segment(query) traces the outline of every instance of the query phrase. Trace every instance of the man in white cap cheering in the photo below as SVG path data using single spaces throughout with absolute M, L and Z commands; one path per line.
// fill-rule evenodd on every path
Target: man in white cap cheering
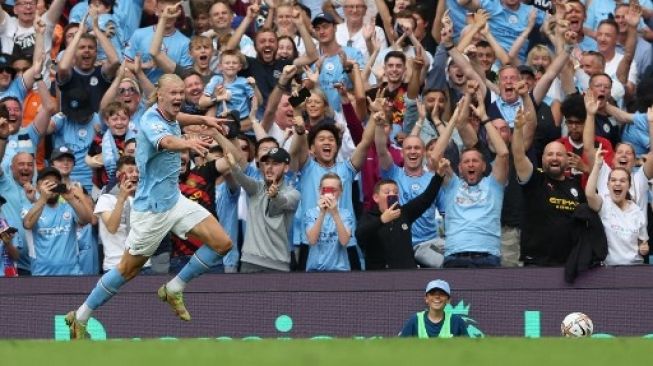
M 458 315 L 450 313 L 444 309 L 450 300 L 451 290 L 449 285 L 445 280 L 438 279 L 429 282 L 426 287 L 425 292 L 425 302 L 427 306 L 427 310 L 418 312 L 407 321 L 399 335 L 403 337 L 434 338 L 449 338 L 457 336 L 468 336 L 464 320 Z

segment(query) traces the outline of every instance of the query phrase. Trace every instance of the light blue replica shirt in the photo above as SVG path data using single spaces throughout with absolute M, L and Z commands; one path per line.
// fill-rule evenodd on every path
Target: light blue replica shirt
M 318 241 L 315 245 L 309 245 L 309 252 L 306 265 L 306 272 L 319 271 L 350 271 L 350 266 L 346 247 L 342 246 L 339 241 L 336 225 L 332 215 L 327 213 L 325 216 L 321 229 Z M 303 228 L 304 234 L 316 223 L 320 210 L 318 207 L 311 207 L 305 214 L 303 224 Z M 354 222 L 353 216 L 349 210 L 340 208 L 339 213 L 344 225 L 350 232 Z
M 489 25 L 491 31 L 499 44 L 508 52 L 517 38 L 527 27 L 529 15 L 533 7 L 525 4 L 520 4 L 516 11 L 511 10 L 503 6 L 500 0 L 481 0 L 481 7 L 490 14 Z M 537 30 L 543 22 L 545 14 L 542 10 L 537 9 L 537 15 L 536 24 Z M 519 53 L 520 60 L 525 61 L 528 47 L 528 41 L 526 41 L 522 47 Z
M 173 34 L 163 37 L 161 52 L 165 53 L 174 62 L 181 67 L 186 68 L 192 66 L 192 60 L 189 53 L 189 39 L 176 29 Z M 152 57 L 149 53 L 149 48 L 153 41 L 155 26 L 148 26 L 150 27 L 140 28 L 135 31 L 129 40 L 124 50 L 124 55 L 127 60 L 133 61 L 138 53 L 140 53 L 142 62 L 145 63 L 152 61 Z M 156 83 L 163 74 L 162 70 L 156 67 L 146 70 L 144 70 L 148 78 L 152 83 Z
M 51 120 L 55 126 L 53 135 L 55 147 L 66 146 L 71 149 L 75 157 L 75 164 L 70 175 L 72 181 L 80 182 L 87 192 L 91 192 L 93 187 L 92 178 L 92 171 L 85 161 L 86 155 L 96 133 L 96 126 L 102 126 L 99 114 L 94 113 L 90 121 L 85 123 L 79 123 L 70 119 L 64 113 L 57 113 Z
M 353 87 L 351 80 L 345 71 L 341 62 L 340 56 L 337 53 L 336 55 L 325 57 L 320 70 L 319 79 L 320 88 L 323 90 L 327 98 L 329 104 L 335 112 L 340 112 L 342 108 L 339 92 L 334 88 L 334 84 L 339 83 L 344 83 L 348 90 Z M 364 56 L 359 50 L 349 47 L 341 47 L 348 59 L 356 61 L 358 65 L 365 65 Z M 312 67 L 314 71 L 315 66 Z
M 46 204 L 39 218 L 33 228 L 27 231 L 28 238 L 31 234 L 31 240 L 27 239 L 33 247 L 30 251 L 31 261 L 31 271 L 33 276 L 66 275 L 80 275 L 80 270 L 78 262 L 77 227 L 78 218 L 72 206 L 66 202 L 60 203 L 53 207 Z M 24 209 L 31 209 L 31 205 Z
M 330 172 L 336 173 L 340 178 L 342 183 L 343 189 L 339 199 L 339 208 L 350 212 L 354 212 L 352 198 L 352 183 L 357 173 L 349 160 L 342 162 L 336 162 L 332 167 L 326 167 L 319 164 L 313 157 L 309 157 L 301 170 L 301 176 L 299 184 L 299 190 L 301 194 L 301 198 L 299 208 L 297 209 L 296 218 L 303 224 L 306 211 L 317 206 L 320 193 L 319 191 L 320 181 L 323 175 Z M 294 230 L 294 244 L 308 243 L 304 230 Z M 355 245 L 355 238 L 353 235 L 349 245 L 351 246 Z M 355 232 L 355 223 L 352 226 L 352 232 Z
M 648 153 L 650 144 L 649 137 L 649 130 L 648 121 L 646 113 L 637 112 L 633 114 L 633 123 L 625 124 L 622 133 L 622 141 L 632 144 L 635 149 L 635 152 L 637 156 L 643 155 Z
M 446 7 L 449 12 L 449 17 L 451 18 L 453 27 L 453 36 L 454 42 L 458 43 L 461 33 L 461 32 L 467 23 L 467 14 L 469 10 L 463 6 L 459 5 L 457 0 L 446 0 Z
M 226 103 L 229 110 L 237 110 L 241 120 L 249 117 L 251 106 L 251 99 L 254 95 L 254 90 L 244 77 L 236 77 L 232 83 L 226 83 L 221 75 L 219 74 L 211 77 L 210 82 L 205 86 L 204 94 L 209 97 L 213 97 L 216 86 L 222 85 L 231 95 L 230 100 Z M 224 112 L 223 103 L 221 102 L 216 105 L 216 116 L 218 116 Z
M 5 154 L 2 160 L 1 166 L 4 172 L 9 172 L 12 160 L 19 152 L 26 152 L 35 156 L 37 148 L 41 138 L 41 136 L 33 125 L 32 123 L 29 126 L 21 128 L 18 132 L 8 137 L 5 149 Z
M 8 87 L 4 90 L 0 91 L 0 99 L 11 96 L 17 98 L 20 102 L 22 106 L 25 99 L 27 92 L 22 75 L 17 75 L 12 81 Z
M 389 169 L 380 171 L 382 178 L 392 179 L 398 184 L 399 190 L 399 204 L 403 205 L 423 193 L 433 177 L 433 173 L 424 171 L 422 175 L 417 177 L 408 176 L 403 169 L 394 164 Z M 436 219 L 436 202 L 441 200 L 442 190 L 438 194 L 438 199 L 411 225 L 412 241 L 412 245 L 417 245 L 426 241 L 438 238 L 439 234 L 438 232 L 439 224 Z
M 0 176 L 0 189 L 1 195 L 8 201 L 2 207 L 0 213 L 5 217 L 8 224 L 18 230 L 13 239 L 13 245 L 20 251 L 20 257 L 17 263 L 18 267 L 22 269 L 29 270 L 30 266 L 30 261 L 26 241 L 25 230 L 22 222 L 23 214 L 23 207 L 31 205 L 22 187 L 14 178 L 9 168 L 5 168 Z
M 123 33 L 123 34 L 130 35 L 138 28 L 142 13 L 144 0 L 116 0 L 115 4 L 113 7 L 113 15 L 119 23 L 119 27 Z M 80 1 L 71 9 L 68 23 L 80 23 L 85 15 L 88 11 L 88 1 Z
M 614 15 L 616 7 L 616 2 L 613 0 L 601 0 L 599 1 L 592 1 L 586 11 L 586 19 L 583 27 L 585 27 L 596 31 L 600 22 L 605 19 L 607 19 L 610 14 Z M 642 7 L 646 8 L 653 9 L 653 2 L 650 0 L 640 0 L 639 2 Z M 642 29 L 646 26 L 642 18 L 638 27 L 638 31 Z M 623 3 L 628 4 L 629 0 L 624 0 Z
M 238 243 L 238 201 L 240 196 L 241 188 L 238 188 L 232 193 L 227 184 L 224 182 L 215 187 L 215 200 L 216 214 L 221 225 L 233 243 Z M 239 251 L 237 245 L 233 245 L 231 250 L 222 258 L 223 265 L 226 267 L 237 267 L 239 259 Z
M 478 184 L 471 186 L 454 174 L 446 185 L 442 186 L 443 197 L 446 212 L 445 221 L 446 240 L 445 245 L 445 256 L 463 252 L 485 252 L 500 257 L 501 233 L 501 226 L 500 222 L 504 191 L 504 187 L 491 175 L 483 178 Z
M 159 144 L 162 138 L 169 136 L 181 137 L 181 130 L 177 120 L 167 120 L 158 109 L 159 105 L 155 104 L 146 111 L 141 119 L 137 136 L 136 151 L 136 160 L 139 173 L 139 181 L 133 205 L 134 210 L 140 212 L 164 212 L 173 208 L 181 195 L 178 183 L 181 163 L 180 153 L 171 151 L 161 150 Z

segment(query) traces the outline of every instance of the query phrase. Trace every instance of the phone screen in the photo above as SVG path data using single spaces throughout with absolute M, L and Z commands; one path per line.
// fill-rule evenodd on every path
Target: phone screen
M 303 88 L 299 90 L 297 95 L 291 95 L 288 100 L 290 104 L 294 107 L 296 107 L 302 104 L 307 98 L 311 96 L 310 90 L 306 88 Z
M 334 194 L 335 192 L 335 188 L 331 187 L 322 187 L 321 192 L 322 195 L 330 194 Z
M 387 199 L 387 203 L 388 207 L 391 207 L 393 204 L 398 202 L 398 195 L 389 195 L 385 198 Z

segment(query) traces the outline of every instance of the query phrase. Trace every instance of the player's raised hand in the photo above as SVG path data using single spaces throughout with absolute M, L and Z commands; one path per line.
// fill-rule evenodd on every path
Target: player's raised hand
M 186 144 L 186 148 L 187 148 L 199 155 L 203 157 L 207 155 L 208 153 L 208 149 L 212 146 L 210 145 L 212 144 L 205 140 L 201 139 L 187 139 L 189 140 L 184 140 Z

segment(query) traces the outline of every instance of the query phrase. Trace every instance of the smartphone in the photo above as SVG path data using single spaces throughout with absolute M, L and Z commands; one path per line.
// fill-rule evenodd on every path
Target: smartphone
M 331 187 L 322 187 L 321 190 L 321 194 L 324 195 L 329 194 L 333 195 L 335 192 L 335 188 Z
M 14 234 L 18 232 L 18 230 L 16 228 L 12 227 L 7 227 L 6 229 L 0 232 L 1 235 L 1 233 Z
M 392 207 L 391 206 L 399 201 L 398 195 L 388 195 L 387 197 L 386 195 L 387 205 L 388 207 Z
M 307 98 L 311 96 L 311 93 L 309 89 L 305 88 L 301 88 L 298 92 L 296 96 L 295 95 L 291 95 L 288 99 L 289 103 L 291 104 L 293 108 L 295 108 L 303 103 Z
M 68 188 L 66 184 L 64 183 L 60 183 L 52 189 L 52 192 L 62 194 L 68 192 Z

